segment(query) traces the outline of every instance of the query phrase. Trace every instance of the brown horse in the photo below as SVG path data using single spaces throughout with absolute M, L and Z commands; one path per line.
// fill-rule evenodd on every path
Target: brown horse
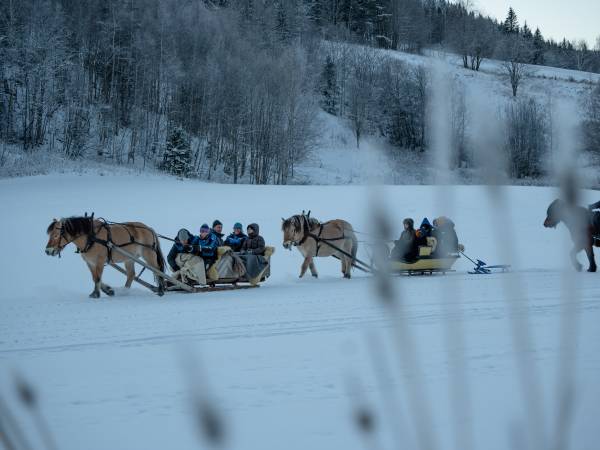
M 90 270 L 94 283 L 94 289 L 89 297 L 100 298 L 100 290 L 111 297 L 115 291 L 101 280 L 105 264 L 111 263 L 124 263 L 127 273 L 126 288 L 130 288 L 135 276 L 134 262 L 128 258 L 110 249 L 107 245 L 108 241 L 138 257 L 142 257 L 149 265 L 163 272 L 165 268 L 164 259 L 156 233 L 153 229 L 140 222 L 110 223 L 86 215 L 82 217 L 71 217 L 53 221 L 48 227 L 47 232 L 49 238 L 45 251 L 48 256 L 60 256 L 61 251 L 71 242 L 75 245 Z M 164 286 L 163 278 L 155 277 L 158 287 L 158 294 L 163 296 Z
M 282 218 L 283 244 L 284 248 L 289 249 L 295 245 L 304 257 L 300 275 L 301 279 L 309 267 L 313 277 L 317 278 L 318 274 L 313 259 L 315 257 L 335 256 L 341 260 L 341 270 L 345 278 L 351 278 L 351 271 L 358 249 L 358 242 L 351 224 L 343 220 L 337 219 L 322 223 L 310 217 L 310 213 L 295 215 L 287 219 Z M 330 243 L 343 251 L 343 253 L 326 244 Z
M 547 216 L 544 222 L 544 227 L 549 228 L 555 228 L 561 221 L 565 223 L 570 233 L 574 245 L 570 253 L 571 260 L 577 271 L 582 271 L 582 266 L 577 260 L 576 256 L 581 250 L 585 250 L 589 263 L 588 272 L 596 272 L 597 268 L 595 261 L 593 249 L 594 235 L 600 234 L 600 220 L 595 220 L 591 212 L 586 208 L 574 205 L 570 205 L 562 200 L 556 198 L 549 206 L 547 210 Z

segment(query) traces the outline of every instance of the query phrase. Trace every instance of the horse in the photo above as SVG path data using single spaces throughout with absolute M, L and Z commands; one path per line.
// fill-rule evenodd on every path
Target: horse
M 304 213 L 295 215 L 287 219 L 282 218 L 283 248 L 291 250 L 292 246 L 296 246 L 304 258 L 299 277 L 302 278 L 309 267 L 312 277 L 319 278 L 313 259 L 315 257 L 323 257 L 334 256 L 341 260 L 341 268 L 344 278 L 351 279 L 351 271 L 358 249 L 358 241 L 351 224 L 343 220 L 337 219 L 322 223 L 318 220 Z M 327 243 L 333 244 L 343 252 L 331 247 Z
M 124 263 L 127 275 L 125 287 L 130 288 L 135 276 L 134 262 L 125 256 L 110 249 L 107 243 L 111 243 L 116 247 L 122 247 L 134 255 L 142 258 L 151 266 L 164 273 L 165 267 L 165 261 L 156 232 L 151 228 L 141 222 L 109 223 L 102 219 L 94 219 L 93 215 L 86 216 L 71 217 L 53 220 L 47 228 L 49 238 L 45 251 L 48 256 L 59 256 L 66 246 L 73 243 L 90 270 L 94 283 L 94 289 L 89 296 L 93 298 L 100 298 L 100 290 L 109 296 L 114 296 L 114 290 L 102 281 L 102 276 L 105 265 L 111 263 Z M 154 275 L 158 286 L 157 295 L 164 295 L 164 279 Z
M 561 199 L 555 199 L 549 206 L 547 210 L 547 216 L 544 222 L 544 227 L 549 228 L 555 228 L 561 221 L 565 223 L 570 233 L 574 245 L 570 253 L 571 260 L 576 270 L 581 272 L 582 268 L 582 264 L 578 262 L 576 255 L 582 250 L 585 250 L 589 263 L 588 272 L 596 272 L 597 268 L 593 251 L 594 235 L 600 234 L 600 220 L 594 220 L 594 217 L 590 211 L 583 207 L 575 205 L 571 205 Z

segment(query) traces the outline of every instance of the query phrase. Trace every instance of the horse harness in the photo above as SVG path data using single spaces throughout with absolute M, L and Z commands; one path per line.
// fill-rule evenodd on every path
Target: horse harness
M 321 246 L 320 244 L 323 242 L 327 245 L 337 250 L 341 250 L 338 247 L 333 245 L 328 241 L 336 241 L 345 239 L 345 234 L 343 233 L 341 237 L 333 238 L 320 238 L 323 230 L 323 224 L 319 222 L 319 229 L 318 234 L 315 234 L 310 231 L 310 221 L 306 215 L 302 215 L 304 235 L 301 240 L 296 243 L 297 246 L 303 244 L 309 238 L 314 239 L 316 244 L 316 250 L 315 257 L 317 257 Z
M 93 214 L 90 217 L 90 233 L 87 234 L 87 239 L 85 247 L 81 250 L 77 250 L 77 253 L 87 253 L 96 244 L 102 245 L 107 249 L 108 257 L 108 263 L 112 263 L 112 246 L 119 247 L 124 247 L 135 244 L 151 249 L 156 253 L 158 253 L 156 240 L 150 245 L 137 242 L 130 231 L 127 227 L 128 226 L 138 227 L 135 225 L 126 225 L 122 223 L 110 222 L 102 218 L 96 219 L 100 222 L 100 226 L 97 231 L 94 228 L 94 219 Z M 130 241 L 123 244 L 115 244 L 112 239 L 112 235 L 110 225 L 122 225 L 129 235 Z M 100 230 L 105 229 L 107 233 L 107 239 L 100 239 L 97 235 Z M 63 230 L 61 228 L 61 236 L 64 234 Z M 147 228 L 145 227 L 139 227 L 140 228 Z

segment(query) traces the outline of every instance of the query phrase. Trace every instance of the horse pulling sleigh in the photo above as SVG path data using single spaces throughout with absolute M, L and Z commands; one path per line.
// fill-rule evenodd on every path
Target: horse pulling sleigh
M 348 222 L 338 219 L 325 222 L 321 222 L 303 211 L 302 214 L 293 215 L 287 219 L 282 218 L 283 248 L 290 249 L 295 246 L 304 257 L 299 275 L 302 279 L 308 268 L 315 279 L 318 275 L 314 262 L 314 258 L 331 256 L 340 260 L 342 265 L 341 270 L 344 278 L 350 278 L 352 267 L 367 273 L 373 273 L 383 269 L 386 273 L 401 275 L 419 275 L 439 273 L 443 274 L 453 271 L 452 267 L 460 257 L 464 247 L 460 244 L 455 251 L 441 253 L 436 251 L 438 246 L 438 240 L 434 237 L 428 237 L 425 245 L 419 246 L 417 259 L 409 262 L 388 259 L 390 249 L 386 241 L 384 251 L 385 258 L 374 257 L 373 253 L 379 253 L 382 245 L 371 245 L 373 250 L 370 259 L 370 264 L 357 257 L 358 247 L 357 231 Z M 496 268 L 502 266 L 491 266 L 488 268 Z M 384 263 L 387 267 L 381 267 Z
M 219 247 L 216 260 L 206 271 L 206 285 L 199 286 L 190 281 L 185 282 L 166 273 L 165 260 L 160 246 L 159 235 L 150 227 L 140 222 L 132 222 L 116 223 L 86 215 L 85 216 L 54 219 L 47 228 L 49 238 L 45 251 L 48 256 L 60 256 L 63 249 L 72 242 L 90 270 L 94 284 L 94 289 L 90 295 L 91 298 L 100 298 L 100 291 L 111 297 L 115 294 L 114 289 L 102 281 L 104 267 L 109 265 L 127 277 L 125 287 L 129 289 L 134 281 L 162 297 L 165 291 L 177 291 L 191 293 L 254 288 L 270 276 L 270 257 L 274 251 L 274 247 L 266 247 L 264 258 L 265 264 L 261 271 L 250 276 L 242 266 L 237 271 L 227 270 L 226 261 L 233 261 L 229 247 Z M 141 278 L 142 273 L 146 270 L 152 271 L 156 285 Z M 141 265 L 142 269 L 139 274 L 135 273 L 134 263 Z M 117 264 L 123 263 L 124 268 Z M 226 277 L 219 276 L 226 273 Z

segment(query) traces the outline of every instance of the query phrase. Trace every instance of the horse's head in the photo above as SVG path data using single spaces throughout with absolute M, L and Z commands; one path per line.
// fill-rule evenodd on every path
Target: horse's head
M 47 233 L 49 237 L 45 250 L 46 254 L 50 256 L 57 256 L 64 247 L 68 242 L 67 238 L 66 238 L 62 220 L 58 220 L 55 218 L 50 224 L 47 229 Z
M 547 210 L 547 216 L 544 222 L 544 227 L 549 228 L 555 228 L 562 219 L 562 211 L 564 207 L 564 202 L 556 198 L 549 206 Z
M 93 225 L 93 216 L 87 216 L 80 217 L 71 217 L 64 219 L 53 219 L 52 223 L 48 226 L 47 231 L 49 238 L 45 251 L 47 255 L 52 256 L 60 255 L 61 251 L 70 243 L 74 240 L 83 235 L 87 235 L 91 232 Z
M 282 219 L 283 243 L 283 247 L 286 249 L 291 249 L 291 247 L 297 245 L 302 239 L 304 235 L 304 224 L 301 215 L 295 215 L 287 219 Z

